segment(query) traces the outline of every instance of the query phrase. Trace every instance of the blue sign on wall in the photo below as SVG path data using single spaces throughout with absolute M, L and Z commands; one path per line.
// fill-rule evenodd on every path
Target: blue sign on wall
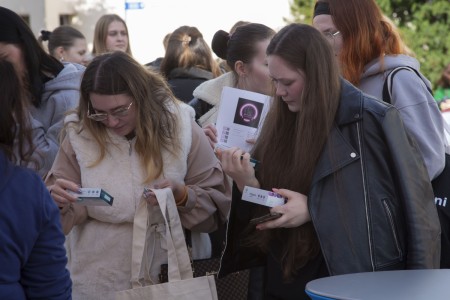
M 143 2 L 125 2 L 125 10 L 138 9 L 143 9 L 145 6 Z

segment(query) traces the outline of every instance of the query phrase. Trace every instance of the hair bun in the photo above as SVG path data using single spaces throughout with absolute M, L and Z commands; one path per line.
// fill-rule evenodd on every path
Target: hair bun
M 214 35 L 212 40 L 211 47 L 214 53 L 220 58 L 226 60 L 227 58 L 227 51 L 228 43 L 230 39 L 230 34 L 227 32 L 223 30 L 218 30 Z
M 48 41 L 52 32 L 50 31 L 45 30 L 41 30 L 41 34 L 43 42 L 44 41 Z

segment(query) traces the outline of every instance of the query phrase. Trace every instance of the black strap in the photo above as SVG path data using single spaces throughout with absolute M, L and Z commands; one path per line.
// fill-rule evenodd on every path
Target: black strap
M 392 103 L 392 99 L 391 97 L 393 81 L 394 76 L 398 71 L 403 70 L 413 71 L 418 77 L 422 79 L 419 72 L 415 69 L 411 67 L 407 66 L 402 66 L 394 69 L 389 73 L 383 85 L 382 97 L 384 101 L 390 104 Z M 430 93 L 433 94 L 431 89 L 425 84 L 425 85 Z

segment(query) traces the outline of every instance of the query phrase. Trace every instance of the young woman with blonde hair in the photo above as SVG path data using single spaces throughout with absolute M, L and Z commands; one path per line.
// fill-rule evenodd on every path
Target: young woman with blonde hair
M 195 122 L 193 109 L 176 99 L 163 78 L 158 74 L 147 69 L 124 52 L 116 51 L 98 56 L 88 65 L 81 84 L 80 105 L 77 112 L 66 117 L 64 137 L 58 155 L 46 181 L 53 198 L 60 208 L 64 231 L 67 235 L 68 265 L 73 283 L 74 299 L 112 299 L 114 291 L 130 289 L 132 239 L 134 215 L 141 201 L 148 201 L 154 205 L 156 200 L 151 193 L 144 193 L 144 188 L 172 188 L 183 226 L 191 231 L 194 258 L 208 258 L 211 254 L 211 245 L 207 232 L 213 231 L 226 220 L 229 208 L 230 187 L 220 165 L 202 130 Z M 150 208 L 145 271 L 150 277 L 145 284 L 157 284 L 161 264 L 167 261 L 162 213 L 156 205 Z M 77 197 L 69 192 L 78 192 L 80 187 L 102 188 L 114 198 L 112 206 L 82 206 L 76 203 Z
M 129 37 L 129 32 L 125 21 L 121 17 L 116 14 L 106 14 L 101 16 L 96 23 L 94 33 L 93 47 L 92 54 L 95 56 L 100 54 L 109 52 L 114 51 L 121 51 L 125 52 L 130 55 L 132 54 Z

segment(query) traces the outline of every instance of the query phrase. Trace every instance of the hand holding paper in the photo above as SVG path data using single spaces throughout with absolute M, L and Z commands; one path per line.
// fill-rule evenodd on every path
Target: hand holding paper
M 238 147 L 242 149 L 246 152 L 250 151 L 258 134 L 260 128 L 268 111 L 270 103 L 270 96 L 244 90 L 224 86 L 223 90 L 216 124 L 217 134 L 217 142 L 216 147 L 226 149 L 232 147 Z

